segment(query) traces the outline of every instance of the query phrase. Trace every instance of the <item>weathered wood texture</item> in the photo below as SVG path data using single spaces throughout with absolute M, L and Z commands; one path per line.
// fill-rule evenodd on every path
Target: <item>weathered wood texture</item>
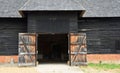
M 36 34 L 34 33 L 19 33 L 19 66 L 27 66 L 31 65 L 35 66 L 36 64 L 36 42 L 37 38 L 36 40 Z
M 21 32 L 26 32 L 26 28 L 27 30 L 26 26 L 28 26 L 25 24 L 27 24 L 25 20 L 26 19 L 16 19 L 18 18 L 11 19 L 5 18 L 1 18 L 0 21 L 0 55 L 17 55 L 18 53 L 18 33 Z
M 70 36 L 70 55 L 71 65 L 87 65 L 87 56 L 86 58 L 87 53 L 86 40 L 86 34 L 84 33 L 71 33 Z
M 87 35 L 87 43 L 88 53 L 103 53 L 101 54 L 106 53 L 120 53 L 120 43 L 116 43 L 119 41 L 120 41 L 120 18 L 84 18 L 84 19 L 82 18 L 80 19 L 79 20 L 78 28 L 79 32 L 85 32 Z
M 33 13 L 28 13 L 28 32 L 32 32 L 47 33 L 68 33 L 69 31 L 72 32 L 76 32 L 78 26 L 76 25 L 78 25 L 77 22 L 77 16 L 78 12 L 31 12 Z

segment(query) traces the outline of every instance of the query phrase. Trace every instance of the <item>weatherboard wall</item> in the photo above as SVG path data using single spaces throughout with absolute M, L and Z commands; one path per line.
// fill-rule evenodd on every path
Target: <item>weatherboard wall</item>
M 28 29 L 28 32 L 32 32 L 45 33 L 66 33 L 73 32 L 77 32 L 77 26 L 78 28 L 77 20 L 77 16 L 78 12 L 30 12 L 32 13 L 28 13 L 28 27 L 27 25 Z
M 114 18 L 110 17 L 112 18 L 80 18 L 78 24 L 78 28 L 79 32 L 85 32 L 87 35 L 87 45 L 88 53 L 95 54 L 105 54 L 116 53 L 120 53 L 120 18 Z
M 0 55 L 17 55 L 18 53 L 18 33 L 22 32 L 26 32 L 26 28 L 27 24 L 26 26 L 26 20 L 24 19 L 10 18 L 12 19 L 6 18 L 1 18 L 0 21 Z

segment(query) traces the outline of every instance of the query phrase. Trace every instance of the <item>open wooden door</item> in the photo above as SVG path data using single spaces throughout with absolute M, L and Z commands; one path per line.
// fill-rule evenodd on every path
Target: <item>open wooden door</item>
M 70 53 L 69 51 L 70 59 L 70 64 L 73 65 L 87 65 L 87 58 L 86 60 L 87 53 L 86 40 L 86 34 L 84 33 L 71 33 L 70 36 Z
M 19 58 L 18 57 L 19 60 L 18 65 L 21 66 L 36 66 L 36 56 L 37 52 L 36 47 L 36 34 L 34 33 L 19 33 L 19 41 L 18 45 L 19 43 L 18 47 L 19 45 L 18 50 L 19 50 L 18 54 Z

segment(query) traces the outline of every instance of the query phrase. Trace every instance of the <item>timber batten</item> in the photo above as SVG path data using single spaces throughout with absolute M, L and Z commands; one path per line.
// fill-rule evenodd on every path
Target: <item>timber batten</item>
M 21 66 L 30 66 L 28 65 L 35 66 L 36 64 L 36 52 L 37 54 L 36 47 L 36 34 L 34 33 L 19 33 L 19 45 L 18 50 L 19 48 L 19 55 L 18 53 L 19 58 L 19 62 L 18 65 Z
M 69 64 L 74 65 L 87 65 L 87 56 L 86 58 L 87 53 L 86 40 L 86 34 L 84 33 L 70 33 L 70 54 L 69 54 L 71 58 L 70 61 L 71 63 Z

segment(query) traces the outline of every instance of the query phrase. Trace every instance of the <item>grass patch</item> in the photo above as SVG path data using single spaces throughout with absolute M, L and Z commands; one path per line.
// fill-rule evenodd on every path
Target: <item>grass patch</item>
M 120 73 L 120 64 L 115 64 L 101 63 L 96 64 L 94 63 L 89 63 L 88 66 L 80 66 L 80 69 L 85 73 Z
M 120 64 L 102 64 L 98 63 L 100 64 L 89 63 L 88 66 L 89 67 L 91 67 L 99 69 L 106 69 L 104 70 L 109 69 L 120 69 Z

